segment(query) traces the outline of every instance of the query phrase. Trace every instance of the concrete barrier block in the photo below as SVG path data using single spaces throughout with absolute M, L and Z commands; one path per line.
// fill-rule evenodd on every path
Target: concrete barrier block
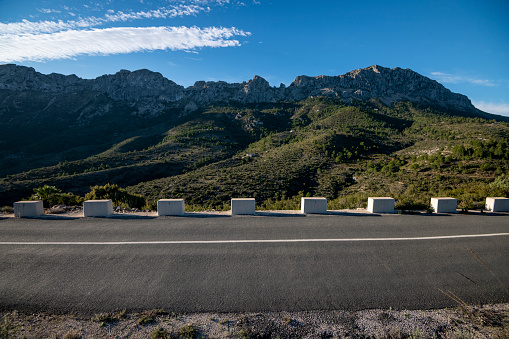
M 253 198 L 232 198 L 231 201 L 231 214 L 234 215 L 254 215 L 255 213 L 255 199 Z
M 486 209 L 487 211 L 496 212 L 509 212 L 509 198 L 501 197 L 487 197 L 486 200 Z
M 184 199 L 160 199 L 157 203 L 157 210 L 158 216 L 177 216 L 185 214 L 185 204 Z
M 394 213 L 395 199 L 390 197 L 368 197 L 368 211 L 372 213 Z
M 438 198 L 431 198 L 431 205 L 433 209 L 434 213 L 456 213 L 457 205 L 457 199 L 449 197 L 440 197 Z
M 301 213 L 306 214 L 322 214 L 327 212 L 327 199 L 323 197 L 302 197 L 301 200 Z
M 16 218 L 29 217 L 36 217 L 40 216 L 44 214 L 43 201 L 23 201 L 15 202 L 13 208 L 14 206 L 14 215 Z
M 112 199 L 106 200 L 89 200 L 84 202 L 83 205 L 84 217 L 105 217 L 113 215 L 113 210 Z

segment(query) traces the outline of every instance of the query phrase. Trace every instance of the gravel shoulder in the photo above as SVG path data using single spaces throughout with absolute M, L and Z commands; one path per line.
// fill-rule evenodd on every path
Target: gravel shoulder
M 78 207 L 56 206 L 51 208 L 46 208 L 43 215 L 37 218 L 83 218 L 84 216 L 83 210 L 81 206 Z M 106 218 L 134 218 L 138 217 L 157 218 L 158 214 L 157 211 L 145 210 L 130 210 L 126 209 L 120 210 L 115 209 L 113 214 Z M 297 215 L 302 214 L 300 210 L 256 210 L 255 216 L 274 216 Z M 192 212 L 185 212 L 185 216 L 191 217 L 224 216 L 231 216 L 231 211 L 205 210 L 206 211 Z M 323 215 L 356 215 L 371 214 L 365 209 L 359 209 L 361 208 L 353 210 L 329 210 Z M 13 218 L 15 217 L 13 213 L 0 213 L 1 218 Z
M 383 310 L 377 309 L 352 312 L 338 310 L 333 311 L 281 312 L 251 313 L 207 313 L 177 314 L 160 310 L 152 310 L 139 313 L 130 313 L 120 312 L 97 314 L 92 317 L 82 317 L 71 314 L 53 314 L 45 313 L 25 314 L 14 311 L 0 314 L 0 337 L 5 338 L 172 338 L 509 338 L 509 304 L 479 306 L 460 305 L 456 308 L 431 310 Z

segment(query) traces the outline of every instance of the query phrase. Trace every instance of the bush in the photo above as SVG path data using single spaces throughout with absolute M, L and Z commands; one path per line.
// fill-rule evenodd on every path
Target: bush
M 195 328 L 194 328 L 192 324 L 188 324 L 179 329 L 178 335 L 181 337 L 190 339 L 195 338 L 198 336 L 198 330 Z
M 490 188 L 498 190 L 502 193 L 500 194 L 505 194 L 507 197 L 509 194 L 509 175 L 504 174 L 500 174 L 492 183 L 489 184 Z
M 59 197 L 62 191 L 54 186 L 43 185 L 45 186 L 33 189 L 34 193 L 30 198 L 30 200 L 42 200 L 45 208 L 48 208 L 59 203 Z
M 357 192 L 352 194 L 339 196 L 339 197 L 328 202 L 328 209 L 333 210 L 347 209 L 366 208 L 367 206 L 368 196 L 369 198 L 370 194 L 361 192 Z
M 117 187 L 119 185 L 113 185 L 109 183 L 103 186 L 95 186 L 91 187 L 91 191 L 85 195 L 85 200 L 90 200 L 111 199 L 116 206 L 135 208 L 141 209 L 145 207 L 146 203 L 146 200 L 143 196 L 129 193 L 125 189 Z
M 14 208 L 11 206 L 4 206 L 0 208 L 0 213 L 9 214 L 15 213 L 14 212 Z
M 61 204 L 66 205 L 82 205 L 84 200 L 81 196 L 76 196 L 72 193 L 64 193 L 59 189 L 54 186 L 45 185 L 38 188 L 33 189 L 34 193 L 28 200 L 42 200 L 45 208 L 48 208 L 52 206 Z
M 162 338 L 171 338 L 170 333 L 168 333 L 165 329 L 160 327 L 155 327 L 157 328 L 153 330 L 151 334 L 151 338 L 155 339 Z
M 68 192 L 70 193 L 64 193 L 60 194 L 59 199 L 60 197 L 59 203 L 67 206 L 82 205 L 85 199 L 83 197 L 74 195 L 75 194 Z

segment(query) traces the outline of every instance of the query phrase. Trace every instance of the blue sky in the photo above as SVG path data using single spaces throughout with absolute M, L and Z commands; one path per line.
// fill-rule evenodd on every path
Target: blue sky
M 274 86 L 289 85 L 297 75 L 338 75 L 375 64 L 387 67 L 408 68 L 438 81 L 453 91 L 467 95 L 476 106 L 486 111 L 509 116 L 509 0 L 376 1 L 198 0 L 93 0 L 76 1 L 72 0 L 0 0 L 0 62 L 30 66 L 42 73 L 75 74 L 83 78 L 93 78 L 105 74 L 112 74 L 121 69 L 135 70 L 144 68 L 159 72 L 180 85 L 189 86 L 199 80 L 237 82 L 247 81 L 255 75 L 262 76 Z

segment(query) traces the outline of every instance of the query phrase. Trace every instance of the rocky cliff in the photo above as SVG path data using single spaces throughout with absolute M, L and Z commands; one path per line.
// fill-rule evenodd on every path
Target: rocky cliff
M 377 98 L 387 105 L 404 100 L 420 103 L 428 103 L 463 111 L 475 111 L 475 108 L 466 96 L 452 92 L 437 82 L 408 69 L 395 68 L 391 69 L 375 65 L 367 68 L 355 70 L 340 76 L 323 76 L 311 77 L 303 76 L 297 77 L 287 90 L 287 96 L 299 101 L 306 97 L 324 95 L 338 97 L 347 102 L 351 99 L 362 100 Z
M 16 92 L 33 92 L 59 94 L 86 92 L 94 91 L 97 95 L 104 94 L 114 101 L 124 101 L 135 107 L 139 114 L 157 115 L 167 106 L 178 107 L 193 110 L 198 107 L 215 103 L 252 103 L 286 101 L 298 101 L 314 96 L 325 96 L 338 98 L 346 102 L 377 98 L 388 106 L 400 100 L 437 105 L 449 109 L 470 112 L 479 112 L 466 96 L 452 92 L 437 82 L 408 69 L 395 68 L 391 69 L 375 65 L 337 76 L 298 76 L 289 86 L 271 87 L 265 79 L 257 76 L 247 82 L 240 83 L 212 82 L 197 81 L 193 86 L 185 88 L 165 78 L 161 74 L 147 70 L 130 71 L 122 70 L 113 75 L 106 75 L 90 80 L 80 78 L 74 75 L 66 76 L 58 74 L 43 75 L 32 68 L 13 65 L 0 65 L 0 89 Z

